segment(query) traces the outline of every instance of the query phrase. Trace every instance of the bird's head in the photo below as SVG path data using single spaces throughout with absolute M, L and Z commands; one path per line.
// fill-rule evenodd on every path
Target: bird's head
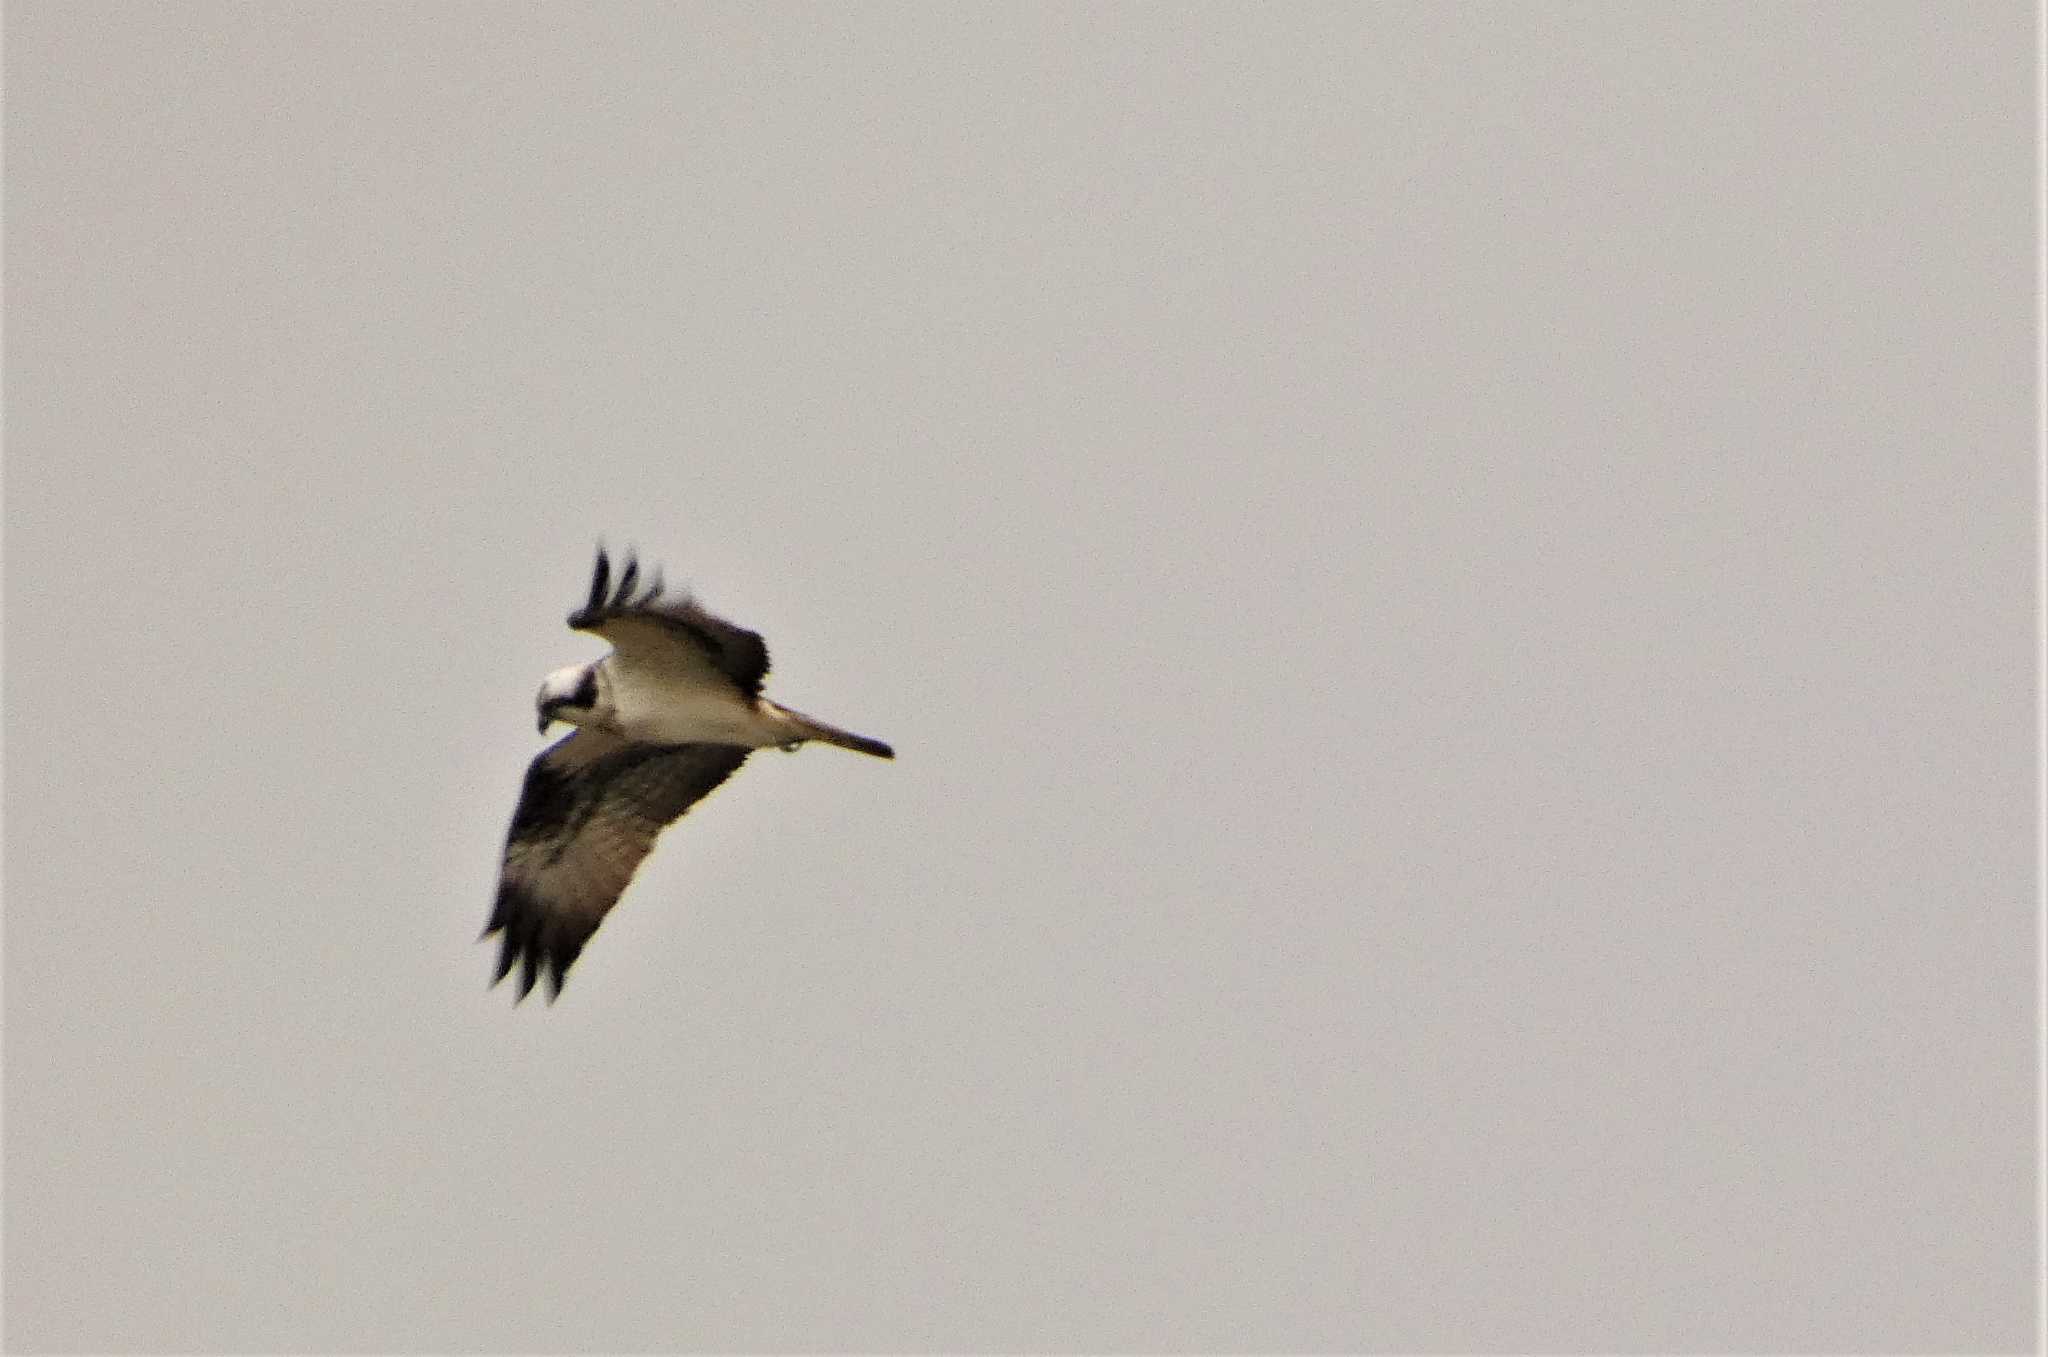
M 536 698 L 539 730 L 544 735 L 557 720 L 580 726 L 602 725 L 609 719 L 611 708 L 609 685 L 600 665 L 594 663 L 561 668 L 546 677 Z

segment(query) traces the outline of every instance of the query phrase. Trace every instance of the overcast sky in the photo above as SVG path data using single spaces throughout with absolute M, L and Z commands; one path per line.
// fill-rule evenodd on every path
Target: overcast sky
M 941 6 L 8 5 L 6 13 L 6 1333 L 19 1351 L 1083 1349 L 2018 1351 L 2032 1340 L 2032 6 L 1849 4 Z M 759 756 L 663 841 L 551 1006 L 486 989 L 494 950 L 478 944 L 546 670 L 602 652 L 564 628 L 599 538 L 640 549 L 771 643 L 779 699 L 896 744 L 893 765 L 822 748 Z

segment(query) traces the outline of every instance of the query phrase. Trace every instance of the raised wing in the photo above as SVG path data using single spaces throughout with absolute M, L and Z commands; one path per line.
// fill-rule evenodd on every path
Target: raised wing
M 639 561 L 629 553 L 614 587 L 611 581 L 611 565 L 605 550 L 598 549 L 588 602 L 567 618 L 570 628 L 595 633 L 610 642 L 628 664 L 690 669 L 707 665 L 750 697 L 758 695 L 769 666 L 768 650 L 760 635 L 728 622 L 698 606 L 687 594 L 665 595 L 659 570 L 639 593 Z
M 567 971 L 625 888 L 662 829 L 731 775 L 751 751 L 737 746 L 702 744 L 663 746 L 631 744 L 598 732 L 579 730 L 540 753 L 530 765 L 508 834 L 503 869 L 494 909 L 482 936 L 503 933 L 495 985 L 518 963 L 523 968 L 519 999 L 524 999 L 544 972 L 549 980 L 549 1002 L 559 995 Z

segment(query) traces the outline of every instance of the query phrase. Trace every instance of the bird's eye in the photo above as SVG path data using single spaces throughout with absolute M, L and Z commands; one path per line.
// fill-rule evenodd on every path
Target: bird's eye
M 595 705 L 597 698 L 597 689 L 594 676 L 586 673 L 574 697 L 574 705 L 587 708 Z

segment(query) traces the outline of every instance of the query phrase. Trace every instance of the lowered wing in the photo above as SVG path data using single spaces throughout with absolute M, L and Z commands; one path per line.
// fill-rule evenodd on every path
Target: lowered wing
M 567 970 L 621 894 L 662 830 L 730 776 L 751 752 L 743 747 L 711 744 L 635 745 L 595 731 L 579 730 L 541 752 L 530 765 L 507 837 L 504 863 L 494 909 L 483 936 L 503 933 L 495 984 L 520 964 L 522 1000 L 545 972 L 552 1000 L 559 994 Z
M 768 650 L 760 635 L 727 622 L 697 605 L 689 596 L 665 594 L 659 572 L 640 591 L 638 560 L 629 554 L 614 586 L 608 554 L 598 549 L 589 597 L 585 605 L 567 618 L 570 628 L 597 634 L 612 644 L 625 664 L 722 679 L 750 698 L 758 695 L 769 666 Z

